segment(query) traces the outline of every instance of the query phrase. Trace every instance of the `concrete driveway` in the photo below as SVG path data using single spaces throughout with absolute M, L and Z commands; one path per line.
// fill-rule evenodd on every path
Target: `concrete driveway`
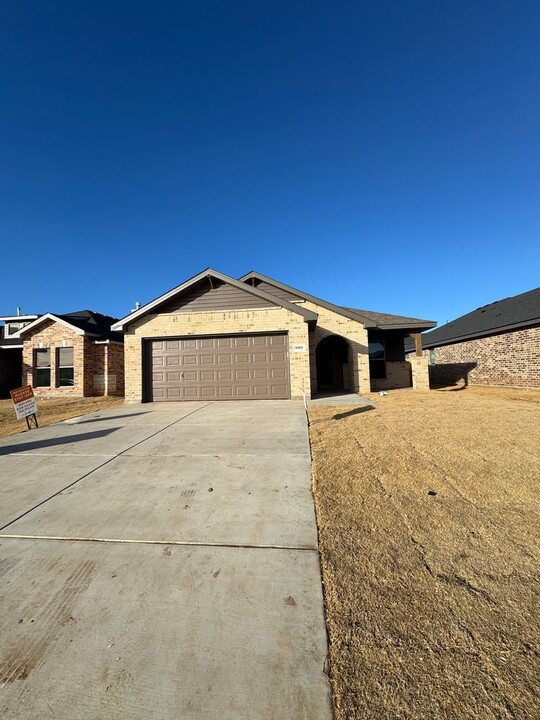
M 327 646 L 313 504 L 310 488 L 310 453 L 303 403 L 285 401 L 158 404 L 115 408 L 0 440 L 0 716 L 14 720 L 45 719 L 244 720 L 330 720 L 330 693 L 324 670 Z

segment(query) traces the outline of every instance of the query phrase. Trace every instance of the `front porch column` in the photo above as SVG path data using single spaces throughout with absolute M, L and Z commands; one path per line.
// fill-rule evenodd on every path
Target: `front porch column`
M 420 332 L 415 332 L 410 334 L 410 337 L 414 340 L 416 353 L 408 359 L 411 364 L 413 388 L 417 390 L 430 390 L 429 377 L 429 358 L 423 355 L 422 348 L 422 338 Z
M 411 364 L 413 388 L 416 390 L 430 390 L 429 375 L 429 361 L 428 357 L 423 357 L 413 356 L 408 359 Z

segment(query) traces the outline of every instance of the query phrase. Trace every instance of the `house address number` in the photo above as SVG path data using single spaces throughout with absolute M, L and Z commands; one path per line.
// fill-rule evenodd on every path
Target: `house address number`
M 293 351 L 296 352 L 305 352 L 306 350 L 306 345 L 302 343 L 294 343 L 292 347 Z

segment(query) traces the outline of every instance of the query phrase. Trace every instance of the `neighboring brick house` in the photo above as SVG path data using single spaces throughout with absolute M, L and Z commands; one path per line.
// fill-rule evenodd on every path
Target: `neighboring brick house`
M 0 316 L 0 322 L 4 322 L 0 327 L 0 398 L 9 398 L 9 394 L 10 390 L 20 386 L 22 374 L 22 356 L 23 342 L 20 336 L 20 331 L 27 325 L 37 319 L 40 316 L 36 314 L 31 315 L 25 314 L 21 314 L 20 308 L 17 308 L 17 314 L 13 316 Z
M 87 310 L 64 314 L 45 313 L 20 330 L 19 335 L 22 342 L 22 378 L 19 384 L 32 386 L 36 395 L 46 396 L 63 395 L 83 396 L 124 395 L 124 359 L 123 336 L 111 330 L 111 326 L 117 319 Z
M 433 384 L 459 384 L 505 386 L 529 388 L 540 388 L 540 287 L 536 289 L 486 305 L 422 336 L 423 348 L 430 361 L 430 377 Z M 412 351 L 412 345 L 406 347 Z
M 403 387 L 429 388 L 427 362 L 419 348 L 421 330 L 435 326 L 435 322 L 337 306 L 254 272 L 237 279 L 208 269 L 135 311 L 113 325 L 112 330 L 125 333 L 126 383 L 126 402 L 188 400 L 263 399 L 308 398 L 317 391 L 352 391 L 364 393 L 374 390 Z M 405 360 L 404 339 L 411 335 L 416 338 L 418 355 L 409 362 Z

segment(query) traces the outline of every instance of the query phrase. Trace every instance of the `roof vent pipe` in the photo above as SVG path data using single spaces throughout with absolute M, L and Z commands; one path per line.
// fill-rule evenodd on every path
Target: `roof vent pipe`
M 140 309 L 141 305 L 139 301 L 136 301 L 135 303 L 135 307 L 131 309 L 131 311 L 132 313 L 138 311 L 136 310 Z
M 21 308 L 19 307 L 17 307 L 17 316 L 20 316 L 21 312 Z

